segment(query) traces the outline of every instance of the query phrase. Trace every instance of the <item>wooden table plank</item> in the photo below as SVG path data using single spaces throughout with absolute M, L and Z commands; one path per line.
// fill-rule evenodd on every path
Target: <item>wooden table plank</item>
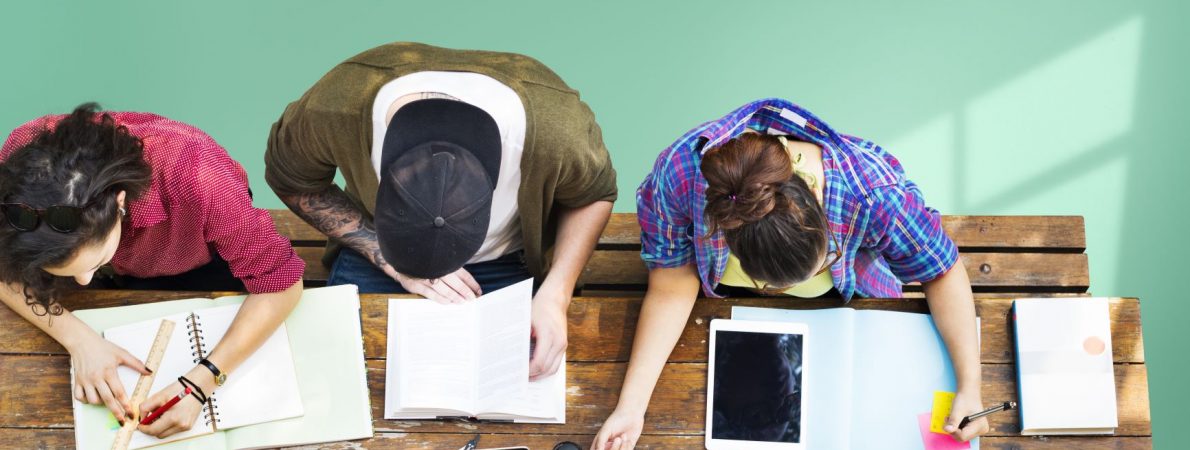
M 569 333 L 568 359 L 572 361 L 603 361 L 624 362 L 628 360 L 641 303 L 639 298 L 580 298 L 573 299 L 568 315 Z M 768 298 L 708 299 L 697 300 L 692 316 L 671 357 L 671 362 L 701 362 L 707 359 L 708 322 L 714 318 L 729 318 L 732 305 L 796 309 L 815 309 L 843 306 L 840 300 Z M 977 314 L 982 318 L 982 363 L 1013 363 L 1014 357 L 1009 318 L 1012 298 L 980 297 L 976 299 Z M 1112 298 L 1109 303 L 1112 322 L 1113 360 L 1118 363 L 1144 363 L 1144 356 L 1139 301 L 1133 298 Z M 6 308 L 0 308 L 0 354 L 65 354 L 65 350 L 44 333 Z M 366 357 L 385 358 L 388 295 L 363 295 L 361 304 Z M 87 299 L 64 302 L 71 306 L 101 307 L 149 302 L 156 298 L 169 299 L 204 297 L 211 293 L 164 293 L 148 291 L 90 291 Z M 848 306 L 858 309 L 874 309 L 913 312 L 928 312 L 923 299 L 855 299 Z
M 385 360 L 368 360 L 367 365 L 374 426 L 378 432 L 447 432 L 544 433 L 579 434 L 594 433 L 614 407 L 626 367 L 625 363 L 568 363 L 567 425 L 517 424 L 482 424 L 429 421 L 389 421 L 383 419 Z M 29 355 L 0 355 L 0 393 L 1 427 L 69 428 L 73 422 L 70 398 L 69 361 L 65 356 Z M 699 434 L 704 426 L 706 363 L 670 363 L 664 369 L 645 421 L 645 432 L 667 434 Z M 1116 364 L 1115 368 L 1120 436 L 1146 436 L 1151 434 L 1146 367 L 1138 364 Z M 1015 398 L 1015 373 L 1011 365 L 987 364 L 983 366 L 983 395 L 989 402 Z M 1020 432 L 1016 414 L 1000 414 L 991 417 L 992 435 L 1011 436 Z
M 573 300 L 569 313 L 570 346 L 567 353 L 571 361 L 627 361 L 630 351 L 641 302 L 639 298 L 580 298 Z M 796 309 L 814 309 L 843 306 L 839 300 L 819 299 L 744 298 L 740 299 L 701 299 L 697 302 L 690 321 L 671 357 L 672 362 L 697 362 L 706 360 L 707 324 L 712 318 L 729 318 L 731 306 L 751 306 Z M 977 313 L 982 319 L 982 363 L 1013 363 L 1013 349 L 1008 318 L 1011 298 L 981 298 L 976 299 Z M 1138 299 L 1115 299 L 1110 300 L 1114 361 L 1120 363 L 1144 363 L 1144 356 Z M 5 307 L 0 310 L 0 354 L 65 354 L 64 349 L 37 328 L 26 322 Z M 366 357 L 382 359 L 385 355 L 387 321 L 387 295 L 363 295 L 362 302 Z M 167 298 L 190 298 L 207 295 L 203 293 L 160 293 L 149 291 L 95 291 L 87 306 L 110 306 L 148 302 L 159 296 Z M 875 309 L 914 312 L 927 312 L 926 303 L 920 299 L 855 299 L 848 306 L 858 309 Z M 84 302 L 70 302 L 75 306 Z
M 1152 448 L 1151 438 L 1145 437 L 1019 437 L 985 437 L 981 439 L 981 448 L 989 450 L 1062 450 L 1074 448 L 1085 450 L 1139 450 Z M 375 437 L 365 440 L 311 446 L 289 447 L 289 449 L 325 449 L 329 450 L 370 449 L 435 450 L 449 449 L 453 450 L 469 440 L 474 434 L 452 433 L 378 433 Z M 56 449 L 73 447 L 75 443 L 73 431 L 68 429 L 24 429 L 0 428 L 0 441 L 15 448 L 28 449 Z M 482 434 L 481 448 L 525 445 L 534 450 L 550 450 L 555 443 L 568 440 L 579 444 L 583 448 L 587 448 L 593 438 L 593 434 L 571 435 L 543 434 Z M 637 446 L 638 450 L 657 449 L 703 449 L 703 436 L 648 435 L 644 434 Z
M 960 253 L 973 288 L 1017 289 L 1025 291 L 1045 291 L 1058 290 L 1076 292 L 1085 291 L 1089 285 L 1089 270 L 1087 254 L 1045 253 Z M 648 272 L 636 251 L 625 250 L 597 250 L 584 268 L 580 283 L 597 286 L 647 285 Z

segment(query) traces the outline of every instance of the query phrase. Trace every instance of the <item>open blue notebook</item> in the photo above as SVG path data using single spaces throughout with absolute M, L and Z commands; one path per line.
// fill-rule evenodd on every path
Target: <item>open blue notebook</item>
M 820 449 L 924 449 L 917 415 L 931 411 L 934 391 L 956 391 L 954 370 L 945 347 L 930 316 L 925 314 L 843 308 L 816 310 L 791 310 L 742 307 L 732 307 L 732 319 L 797 322 L 806 324 L 814 337 L 803 350 L 808 360 L 814 361 L 812 376 L 807 376 L 802 398 L 811 414 L 802 418 L 802 426 L 812 431 L 807 448 Z M 979 449 L 978 438 L 971 442 L 971 449 Z

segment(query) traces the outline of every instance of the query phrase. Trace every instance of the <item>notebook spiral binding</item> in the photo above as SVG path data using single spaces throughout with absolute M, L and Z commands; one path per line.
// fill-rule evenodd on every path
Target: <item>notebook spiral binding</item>
M 220 424 L 219 413 L 217 406 L 213 399 L 210 399 L 207 405 L 203 407 L 204 416 L 206 417 L 204 420 L 204 425 L 209 427 L 214 423 L 216 427 Z
M 190 347 L 192 353 L 193 363 L 197 364 L 206 356 L 206 350 L 204 347 L 204 338 L 199 333 L 201 326 L 196 315 L 192 313 L 189 317 L 187 325 L 189 338 L 191 344 Z
M 197 314 L 191 313 L 188 319 L 187 325 L 193 364 L 197 364 L 206 356 L 207 352 L 205 346 L 204 337 L 198 332 L 202 329 Z M 203 406 L 204 420 L 205 426 L 218 425 L 220 413 L 214 400 L 213 391 L 206 405 Z

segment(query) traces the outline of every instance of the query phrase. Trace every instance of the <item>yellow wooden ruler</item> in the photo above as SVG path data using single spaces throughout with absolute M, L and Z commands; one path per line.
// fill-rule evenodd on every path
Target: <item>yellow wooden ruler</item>
M 167 320 L 162 320 L 147 357 L 144 362 L 146 366 L 152 372 L 147 375 L 141 375 L 133 391 L 130 401 L 133 408 L 133 419 L 125 421 L 123 425 L 118 431 L 112 446 L 112 450 L 126 450 L 129 446 L 130 440 L 140 421 L 140 413 L 138 409 L 147 397 L 154 381 L 156 372 L 163 358 L 167 345 L 175 327 L 175 322 Z

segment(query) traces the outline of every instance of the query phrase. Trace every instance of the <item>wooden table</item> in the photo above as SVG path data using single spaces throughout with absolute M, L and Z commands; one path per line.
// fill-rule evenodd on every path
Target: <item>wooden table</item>
M 557 442 L 569 439 L 587 448 L 601 423 L 614 407 L 626 367 L 641 301 L 637 298 L 576 298 L 570 308 L 569 325 L 567 425 L 480 424 L 383 420 L 385 355 L 386 295 L 365 295 L 362 299 L 362 320 L 375 432 L 373 439 L 321 446 L 329 448 L 457 449 L 476 433 L 483 434 L 481 447 L 527 445 L 534 449 L 550 449 Z M 68 357 L 63 348 L 5 307 L 0 312 L 0 448 L 72 448 L 74 439 Z M 638 448 L 701 448 L 703 441 L 708 324 L 712 318 L 729 317 L 732 305 L 815 309 L 842 306 L 838 300 L 801 300 L 752 298 L 719 300 L 701 299 L 663 374 L 650 407 Z M 1119 417 L 1117 435 L 1105 437 L 1021 437 L 1016 414 L 992 415 L 991 432 L 982 439 L 982 449 L 1060 448 L 1101 449 L 1151 448 L 1148 390 L 1138 299 L 1124 298 L 1111 300 L 1112 334 Z M 1002 294 L 984 294 L 977 298 L 977 310 L 982 319 L 983 396 L 988 401 L 1016 398 L 1014 367 L 1008 313 L 1012 297 Z M 135 304 L 155 300 L 219 296 L 215 293 L 93 291 L 81 293 L 63 303 L 71 309 Z M 853 300 L 851 308 L 926 312 L 923 299 L 874 300 Z

